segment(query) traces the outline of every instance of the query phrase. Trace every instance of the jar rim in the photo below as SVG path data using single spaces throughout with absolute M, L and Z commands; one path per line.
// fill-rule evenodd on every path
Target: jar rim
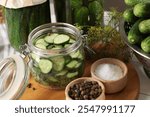
M 59 23 L 49 23 L 41 25 L 32 30 L 28 37 L 28 44 L 29 48 L 32 52 L 42 56 L 53 55 L 51 56 L 58 55 L 67 54 L 72 52 L 73 51 L 74 51 L 80 47 L 82 43 L 81 32 L 80 34 L 79 28 L 78 30 L 75 26 L 71 25 L 72 24 L 57 22 Z M 46 50 L 38 48 L 33 44 L 34 40 L 38 38 L 40 36 L 44 34 L 40 34 L 38 33 L 43 33 L 45 31 L 55 30 L 57 32 L 56 30 L 60 28 L 65 29 L 73 32 L 76 39 L 76 42 L 70 45 L 69 47 L 61 49 L 54 50 L 48 49 L 44 49 Z M 43 32 L 40 32 L 41 31 Z

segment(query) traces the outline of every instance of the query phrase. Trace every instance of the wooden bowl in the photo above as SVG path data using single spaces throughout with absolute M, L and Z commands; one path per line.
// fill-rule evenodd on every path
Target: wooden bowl
M 120 91 L 124 88 L 125 88 L 125 87 L 127 83 L 127 74 L 128 70 L 126 64 L 121 61 L 117 59 L 111 58 L 105 58 L 101 59 L 93 63 L 91 67 L 91 74 L 93 79 L 96 79 L 100 81 L 104 84 L 105 88 L 105 93 L 109 94 L 116 93 Z M 103 64 L 105 63 L 108 64 L 113 64 L 119 66 L 122 70 L 123 72 L 123 76 L 122 77 L 117 79 L 118 80 L 105 80 L 99 77 L 95 74 L 95 69 L 96 69 L 98 65 Z
M 73 100 L 68 94 L 69 91 L 71 86 L 73 86 L 75 84 L 80 83 L 86 81 L 94 81 L 98 82 L 98 83 L 101 87 L 102 88 L 102 92 L 100 96 L 95 99 L 96 100 L 105 100 L 105 89 L 103 84 L 99 81 L 95 79 L 88 77 L 81 77 L 83 78 L 79 78 L 75 80 L 74 80 L 67 85 L 65 91 L 66 100 Z

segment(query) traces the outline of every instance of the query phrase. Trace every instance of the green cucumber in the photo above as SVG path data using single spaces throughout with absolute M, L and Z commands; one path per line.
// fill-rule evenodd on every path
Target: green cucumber
M 144 21 L 140 22 L 139 27 L 140 32 L 144 34 L 150 34 L 150 19 L 146 19 L 148 20 L 142 20 Z
M 145 3 L 146 2 L 150 2 L 149 0 L 124 0 L 126 4 L 126 5 L 133 6 L 139 3 L 144 2 Z
M 69 42 L 71 44 L 75 43 L 76 41 L 74 39 L 70 39 Z
M 150 17 L 150 11 L 149 13 L 150 9 L 150 3 L 140 3 L 134 6 L 134 8 L 133 13 L 134 11 L 134 15 L 141 18 Z
M 123 17 L 126 22 L 128 22 L 135 23 L 133 22 L 137 21 L 138 18 L 134 15 L 133 10 L 132 8 L 129 8 L 125 10 L 123 14 Z
M 59 71 L 63 70 L 65 63 L 65 61 L 64 57 L 60 56 L 56 56 L 58 57 L 53 57 L 49 60 L 51 60 L 53 64 L 53 68 L 55 71 Z
M 144 39 L 141 43 L 141 47 L 144 52 L 149 53 L 150 53 L 150 36 L 148 36 L 148 37 Z
M 37 54 L 31 53 L 31 57 L 38 63 L 40 60 L 40 58 Z
M 64 47 L 61 45 L 56 45 L 51 48 L 53 50 L 62 49 Z
M 72 8 L 74 9 L 79 8 L 82 6 L 82 1 L 80 0 L 71 0 L 70 2 L 72 3 L 70 3 Z
M 70 44 L 66 44 L 65 43 L 64 48 L 66 48 L 68 47 L 72 45 Z
M 4 17 L 7 25 L 8 35 L 11 46 L 15 48 L 16 50 L 20 50 L 20 45 L 24 45 L 28 40 L 28 36 L 31 31 L 38 26 L 42 24 L 47 23 L 50 21 L 50 13 L 48 12 L 49 8 L 49 1 L 45 2 L 45 3 L 29 7 L 22 8 L 16 9 L 4 8 Z
M 50 45 L 46 42 L 45 41 L 42 37 L 41 39 L 38 39 L 35 44 L 35 45 L 40 44 L 45 45 L 43 46 L 47 46 Z
M 46 46 L 44 46 L 44 45 L 39 43 L 39 44 L 34 45 L 37 47 L 37 48 L 46 50 Z
M 141 42 L 141 39 L 143 39 L 143 35 L 140 33 L 139 28 L 139 24 L 142 20 L 141 19 L 137 21 L 136 22 L 131 28 L 129 31 L 128 36 L 128 40 L 130 44 L 137 44 Z
M 100 24 L 102 23 L 103 15 L 103 7 L 100 2 L 99 2 L 95 0 L 95 1 L 89 3 L 88 7 L 89 11 L 90 23 L 91 25 Z
M 67 78 L 73 78 L 77 76 L 78 74 L 77 70 L 76 72 L 70 73 L 67 74 Z
M 69 36 L 64 34 L 61 34 L 57 36 L 54 38 L 54 44 L 63 44 L 69 41 L 70 37 Z
M 55 75 L 59 77 L 61 76 L 65 76 L 63 75 L 67 74 L 68 71 L 67 70 L 63 70 L 61 71 L 57 74 Z
M 80 57 L 80 51 L 78 51 L 80 50 L 76 51 L 70 54 L 71 58 L 78 58 L 79 55 Z
M 48 77 L 46 80 L 46 81 L 51 82 L 58 82 L 58 80 L 54 77 L 50 76 L 52 77 Z
M 54 38 L 59 35 L 57 33 L 53 33 L 53 34 L 45 36 L 44 40 L 47 41 L 45 42 L 52 44 L 50 43 L 54 43 Z
M 42 73 L 46 74 L 50 72 L 53 66 L 52 62 L 50 60 L 46 59 L 41 59 L 39 62 L 39 67 Z
M 76 66 L 78 63 L 78 61 L 74 60 L 73 60 L 66 65 L 67 67 L 67 68 L 71 69 L 76 68 Z
M 83 25 L 87 25 L 88 23 L 88 19 L 89 11 L 87 7 L 83 6 L 82 7 L 75 10 L 74 15 L 75 18 L 74 19 L 75 21 L 74 22 L 82 26 Z

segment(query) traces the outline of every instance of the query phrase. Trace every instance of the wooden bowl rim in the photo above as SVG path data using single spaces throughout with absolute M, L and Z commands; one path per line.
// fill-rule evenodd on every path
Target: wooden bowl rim
M 90 77 L 82 77 L 77 79 L 76 79 L 72 81 L 66 86 L 65 91 L 65 96 L 72 100 L 72 99 L 68 94 L 68 92 L 71 86 L 82 81 L 86 81 L 84 80 L 89 81 L 94 81 L 99 82 L 97 83 L 101 86 L 102 90 L 102 94 L 101 92 L 100 96 L 98 96 L 95 100 L 102 96 L 103 93 L 105 96 L 105 89 L 104 84 L 100 81 L 96 79 L 94 79 Z
M 125 63 L 122 61 L 118 59 L 112 58 L 103 58 L 101 59 L 100 59 L 94 62 L 91 67 L 91 74 L 93 79 L 96 79 L 102 81 L 104 83 L 108 83 L 117 82 L 127 77 L 128 69 Z M 123 71 L 123 76 L 122 77 L 117 79 L 118 80 L 106 80 L 99 77 L 95 74 L 95 70 L 96 68 L 99 64 L 103 64 L 104 63 L 108 63 L 116 65 L 120 67 Z

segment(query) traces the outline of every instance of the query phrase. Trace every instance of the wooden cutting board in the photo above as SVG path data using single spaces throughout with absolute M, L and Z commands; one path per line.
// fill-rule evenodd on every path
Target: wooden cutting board
M 23 100 L 63 100 L 65 99 L 65 95 L 64 90 L 57 90 L 46 88 L 42 86 L 38 83 L 31 77 L 29 82 L 31 83 L 31 86 L 26 88 L 25 92 L 24 93 L 20 99 Z M 133 100 L 138 99 L 138 96 L 140 88 L 140 84 L 138 76 L 136 71 L 132 64 L 127 64 L 128 68 L 128 81 L 126 86 L 121 92 L 113 94 L 106 95 L 106 100 Z M 92 62 L 87 62 L 86 64 L 85 71 L 83 76 L 90 76 L 90 70 Z

